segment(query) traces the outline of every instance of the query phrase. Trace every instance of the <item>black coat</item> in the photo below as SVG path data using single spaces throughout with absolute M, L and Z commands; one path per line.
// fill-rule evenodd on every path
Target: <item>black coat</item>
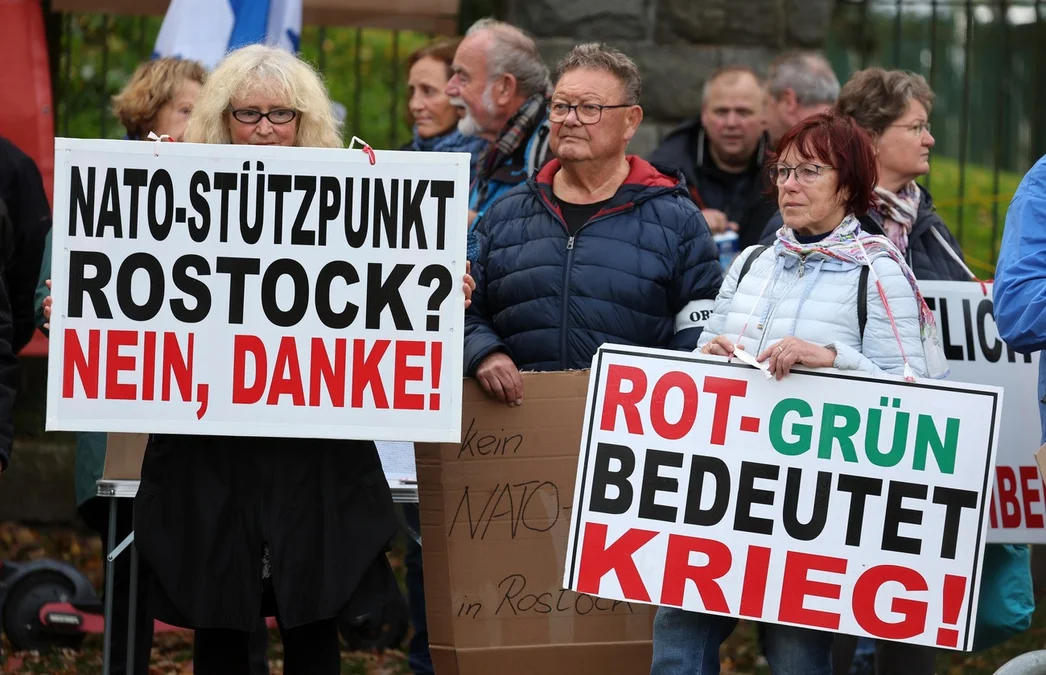
M 13 445 L 14 431 L 13 412 L 15 401 L 18 377 L 18 361 L 13 348 L 14 325 L 5 276 L 0 267 L 0 471 L 6 471 Z M 9 220 L 4 202 L 0 199 L 0 231 L 10 230 Z
M 941 219 L 934 208 L 932 198 L 928 191 L 919 186 L 922 194 L 916 221 L 909 236 L 905 257 L 917 280 L 972 281 L 970 273 L 952 257 L 941 242 L 942 239 L 958 258 L 964 260 L 963 252 L 958 242 Z M 767 225 L 760 240 L 761 244 L 772 244 L 783 221 L 778 211 Z M 862 230 L 875 235 L 885 234 L 878 222 L 872 216 L 862 216 L 860 220 Z
M 373 442 L 359 441 L 153 435 L 147 447 L 134 512 L 137 549 L 154 577 L 153 607 L 159 620 L 184 627 L 254 630 L 259 614 L 274 615 L 276 607 L 285 626 L 292 627 L 338 616 L 344 609 L 354 617 L 381 607 L 396 583 L 385 553 L 398 528 L 392 498 Z M 262 560 L 264 543 L 271 549 L 271 586 L 263 606 Z
M 35 330 L 35 295 L 46 238 L 52 222 L 51 211 L 40 173 L 34 161 L 11 142 L 0 136 L 0 200 L 6 204 L 10 218 L 9 226 L 0 233 L 0 249 L 5 267 L 4 276 L 13 317 L 13 330 L 12 345 L 16 353 L 30 341 Z
M 740 176 L 729 175 L 714 165 L 708 150 L 708 140 L 699 118 L 695 118 L 669 133 L 649 158 L 650 163 L 680 171 L 684 175 L 691 197 L 700 209 L 709 208 L 724 211 L 730 220 L 738 224 L 740 250 L 757 243 L 765 225 L 777 210 L 776 203 L 766 194 L 763 167 L 763 162 L 768 143 L 768 136 L 764 134 L 753 156 L 748 170 Z

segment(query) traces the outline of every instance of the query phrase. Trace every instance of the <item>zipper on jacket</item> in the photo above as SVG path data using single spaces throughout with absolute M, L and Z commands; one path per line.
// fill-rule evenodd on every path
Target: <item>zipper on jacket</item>
M 757 324 L 757 328 L 761 331 L 756 350 L 751 356 L 758 357 L 766 347 L 764 345 L 768 331 L 768 327 L 771 325 L 779 303 L 775 303 L 768 311 L 765 322 Z
M 568 369 L 567 358 L 567 340 L 568 330 L 569 300 L 570 296 L 569 289 L 570 272 L 572 263 L 575 235 L 568 235 L 568 239 L 566 248 L 567 254 L 564 269 L 562 303 L 562 312 L 560 326 L 561 337 L 560 352 L 560 370 L 564 371 Z
M 564 266 L 561 319 L 560 326 L 561 335 L 560 344 L 560 370 L 568 370 L 567 351 L 567 343 L 570 293 L 569 286 L 570 273 L 572 264 L 575 241 L 581 231 L 593 223 L 621 212 L 616 210 L 609 213 L 599 214 L 582 224 L 572 235 L 561 215 L 553 207 L 546 196 L 540 194 L 539 200 L 556 220 L 561 224 L 568 237 L 566 246 L 567 256 Z M 631 203 L 633 209 L 636 203 Z
M 757 328 L 761 331 L 757 345 L 757 349 L 751 356 L 758 356 L 765 348 L 770 325 L 772 324 L 781 301 L 792 287 L 799 283 L 796 281 L 791 281 L 785 288 L 781 289 L 780 294 L 775 302 L 769 307 L 765 321 L 757 324 Z M 780 277 L 772 288 L 767 289 L 768 294 L 773 292 L 781 281 Z M 771 299 L 768 295 L 765 301 L 769 303 Z M 804 269 L 801 264 L 800 270 Z M 802 277 L 802 271 L 799 276 Z
M 568 233 L 568 238 L 566 246 L 567 256 L 564 268 L 561 321 L 560 326 L 561 333 L 560 350 L 560 370 L 567 370 L 569 366 L 567 358 L 567 344 L 569 309 L 569 303 L 570 297 L 569 284 L 575 241 L 581 231 L 593 223 L 614 214 L 610 213 L 595 217 L 581 225 L 573 235 L 570 234 L 565 222 L 560 219 L 561 224 Z

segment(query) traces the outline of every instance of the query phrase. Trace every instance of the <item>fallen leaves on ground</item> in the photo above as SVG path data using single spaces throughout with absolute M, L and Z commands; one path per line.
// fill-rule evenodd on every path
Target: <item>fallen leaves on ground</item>
M 35 528 L 12 522 L 0 522 L 0 560 L 26 561 L 47 558 L 62 559 L 83 571 L 96 588 L 101 588 L 104 576 L 101 561 L 102 546 L 99 538 L 79 529 L 54 527 Z M 1046 598 L 1041 598 L 1031 628 L 1004 644 L 983 652 L 967 654 L 942 650 L 937 660 L 937 675 L 991 675 L 1010 659 L 1029 651 L 1046 649 Z M 13 653 L 5 637 L 0 644 L 0 673 L 63 675 L 92 675 L 102 670 L 102 637 L 93 635 L 86 638 L 81 650 L 64 650 L 49 654 Z M 743 620 L 721 650 L 722 675 L 769 675 L 769 668 L 759 648 L 756 625 Z M 192 632 L 159 633 L 155 636 L 149 675 L 192 675 Z M 410 675 L 406 657 L 401 651 L 391 651 L 381 655 L 355 652 L 342 652 L 342 675 Z M 283 655 L 278 632 L 273 631 L 270 637 L 270 675 L 283 675 Z M 390 557 L 398 576 L 402 576 L 402 546 L 396 545 Z
M 0 663 L 0 673 L 63 675 L 95 675 L 102 670 L 102 640 L 100 636 L 88 636 L 81 650 L 63 650 L 49 654 L 40 654 L 29 652 L 12 653 L 9 643 L 4 640 L 2 646 L 4 658 Z M 148 675 L 193 675 L 191 632 L 158 634 L 154 640 L 154 646 Z M 342 674 L 347 675 L 410 675 L 405 654 L 397 651 L 381 655 L 356 652 L 342 652 Z M 270 675 L 283 675 L 283 661 L 278 632 L 273 631 L 270 637 Z
M 44 527 L 36 528 L 9 521 L 0 522 L 0 561 L 5 560 L 24 562 L 48 558 L 60 560 L 70 563 L 84 573 L 95 588 L 100 589 L 104 579 L 104 571 L 102 565 L 102 544 L 100 538 L 85 530 L 63 527 Z

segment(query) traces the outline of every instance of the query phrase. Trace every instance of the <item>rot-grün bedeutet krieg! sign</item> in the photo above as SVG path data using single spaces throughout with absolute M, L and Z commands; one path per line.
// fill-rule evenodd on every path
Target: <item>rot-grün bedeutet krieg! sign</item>
M 694 354 L 605 346 L 594 358 L 581 448 L 564 586 L 597 596 L 955 649 L 971 648 L 1002 392 L 997 388 L 932 381 L 913 383 L 826 371 L 793 372 L 782 380 L 767 380 L 759 369 Z

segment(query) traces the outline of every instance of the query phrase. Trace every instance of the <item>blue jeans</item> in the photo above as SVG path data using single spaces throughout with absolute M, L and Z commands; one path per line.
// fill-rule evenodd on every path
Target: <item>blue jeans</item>
M 738 620 L 730 617 L 691 612 L 671 607 L 660 607 L 656 614 L 653 630 L 653 656 L 651 675 L 717 675 L 720 671 L 720 645 L 732 634 Z M 831 649 L 834 637 L 832 633 L 783 625 L 760 623 L 758 627 L 760 643 L 773 675 L 832 675 Z

